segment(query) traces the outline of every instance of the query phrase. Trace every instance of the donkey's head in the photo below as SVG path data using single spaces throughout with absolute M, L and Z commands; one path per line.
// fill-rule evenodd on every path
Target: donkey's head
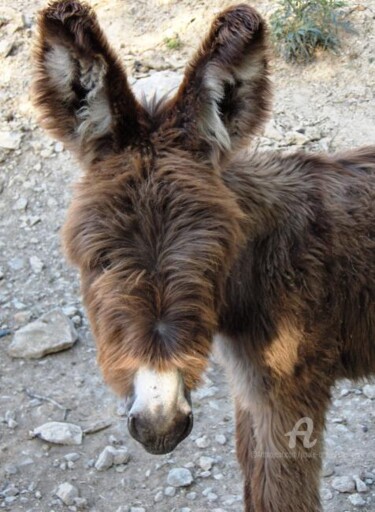
M 69 259 L 80 268 L 84 299 L 98 347 L 98 359 L 107 382 L 129 401 L 129 432 L 152 453 L 167 453 L 190 433 L 192 422 L 190 390 L 197 386 L 207 361 L 223 298 L 226 279 L 241 245 L 243 215 L 235 197 L 222 181 L 221 167 L 233 152 L 243 147 L 264 122 L 269 104 L 264 22 L 250 6 L 242 5 L 228 9 L 217 17 L 200 49 L 187 67 L 183 81 L 175 97 L 152 106 L 139 104 L 131 91 L 125 73 L 98 25 L 95 15 L 88 6 L 73 1 L 58 1 L 42 11 L 39 20 L 39 38 L 35 49 L 36 71 L 33 94 L 42 125 L 71 150 L 85 167 L 85 174 L 77 188 L 64 229 L 64 240 Z

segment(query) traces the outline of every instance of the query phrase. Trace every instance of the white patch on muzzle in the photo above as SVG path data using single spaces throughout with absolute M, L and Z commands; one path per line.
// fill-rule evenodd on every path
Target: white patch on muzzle
M 147 367 L 143 367 L 138 370 L 135 376 L 134 383 L 134 388 L 135 400 L 130 411 L 131 414 L 147 412 L 152 415 L 158 416 L 161 415 L 166 417 L 173 418 L 176 411 L 178 410 L 187 414 L 191 413 L 191 408 L 185 396 L 183 379 L 181 375 L 177 370 L 166 372 L 158 372 Z

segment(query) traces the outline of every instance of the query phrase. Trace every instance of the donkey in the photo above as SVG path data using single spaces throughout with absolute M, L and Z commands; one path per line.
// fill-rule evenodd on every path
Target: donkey
M 245 512 L 321 512 L 319 486 L 325 417 L 333 384 L 342 377 L 356 379 L 375 374 L 375 146 L 333 156 L 248 152 L 249 139 L 261 131 L 271 107 L 266 23 L 252 7 L 244 4 L 228 8 L 216 17 L 206 38 L 186 69 L 182 83 L 174 97 L 151 103 L 136 101 L 118 58 L 110 47 L 90 6 L 73 1 L 56 1 L 41 11 L 34 55 L 35 69 L 33 96 L 42 126 L 74 153 L 85 170 L 76 190 L 62 234 L 69 261 L 80 268 L 83 296 L 98 349 L 98 360 L 107 383 L 129 402 L 128 426 L 130 434 L 152 454 L 168 453 L 190 433 L 193 421 L 190 393 L 199 383 L 211 352 L 215 335 L 231 381 L 235 400 L 237 455 L 244 474 Z M 301 422 L 307 424 L 310 437 L 297 436 Z

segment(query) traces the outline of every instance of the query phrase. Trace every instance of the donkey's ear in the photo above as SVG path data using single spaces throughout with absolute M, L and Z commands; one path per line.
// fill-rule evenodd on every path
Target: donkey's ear
M 87 164 L 103 157 L 109 153 L 118 151 L 138 136 L 144 113 L 131 91 L 124 71 L 100 28 L 95 15 L 89 6 L 75 1 L 62 0 L 52 3 L 40 13 L 38 24 L 38 36 L 34 51 L 35 71 L 32 93 L 34 104 L 38 108 L 40 124 L 56 138 L 61 140 Z
M 209 33 L 196 54 L 187 67 L 183 81 L 175 99 L 175 105 L 180 124 L 192 139 L 198 137 L 213 149 L 216 156 L 228 151 L 238 149 L 249 142 L 249 137 L 257 133 L 267 119 L 271 104 L 270 84 L 268 76 L 266 29 L 264 21 L 254 9 L 247 5 L 242 4 L 229 8 L 217 16 L 212 25 Z

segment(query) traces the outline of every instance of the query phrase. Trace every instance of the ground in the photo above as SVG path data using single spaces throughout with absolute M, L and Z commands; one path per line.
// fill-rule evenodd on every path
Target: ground
M 31 43 L 35 27 L 35 14 L 42 1 L 15 0 L 11 3 L 0 0 L 0 306 L 0 327 L 2 334 L 11 333 L 0 339 L 0 508 L 11 511 L 45 512 L 62 511 L 69 508 L 55 495 L 59 485 L 66 482 L 75 486 L 83 500 L 70 506 L 70 510 L 84 509 L 94 512 L 156 511 L 167 512 L 242 511 L 242 489 L 241 476 L 235 457 L 233 407 L 223 372 L 213 359 L 202 390 L 194 395 L 195 425 L 192 434 L 170 455 L 158 457 L 149 455 L 128 436 L 122 403 L 104 385 L 95 360 L 95 349 L 80 298 L 78 275 L 66 263 L 61 251 L 59 233 L 71 193 L 71 185 L 79 175 L 78 167 L 60 144 L 50 140 L 36 125 L 29 97 Z M 346 10 L 355 32 L 343 35 L 343 45 L 339 55 L 319 54 L 315 62 L 304 67 L 287 64 L 276 56 L 272 58 L 275 89 L 274 116 L 263 137 L 256 142 L 259 146 L 292 149 L 302 146 L 308 150 L 331 151 L 374 143 L 375 117 L 375 0 L 364 0 L 349 4 Z M 174 82 L 215 13 L 232 2 L 213 0 L 154 0 L 142 1 L 98 0 L 92 2 L 112 44 L 121 54 L 133 83 L 139 88 L 140 78 L 147 88 L 161 77 Z M 341 382 L 335 389 L 327 423 L 325 470 L 321 486 L 325 512 L 375 511 L 375 401 L 370 398 L 374 389 L 362 383 Z M 72 349 L 37 360 L 10 359 L 7 349 L 17 329 L 56 307 L 61 308 L 76 324 L 80 339 Z M 107 428 L 86 435 L 80 446 L 59 446 L 31 438 L 29 432 L 46 421 L 70 421 L 86 429 L 103 420 Z M 131 461 L 100 472 L 93 466 L 106 445 L 127 446 Z M 190 486 L 173 490 L 166 481 L 171 468 L 189 468 L 194 478 Z M 366 487 L 357 480 L 357 489 L 347 493 L 337 491 L 337 477 L 348 476 L 351 489 L 353 476 L 359 476 Z M 254 1 L 254 5 L 269 19 L 276 2 Z M 181 47 L 168 48 L 164 38 L 174 38 L 176 33 L 181 39 Z

